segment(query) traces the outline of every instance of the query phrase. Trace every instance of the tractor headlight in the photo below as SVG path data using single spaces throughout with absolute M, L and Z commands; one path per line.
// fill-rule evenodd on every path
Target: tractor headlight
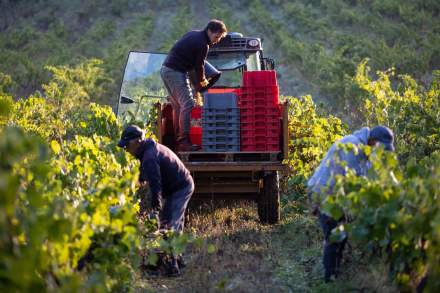
M 257 39 L 253 39 L 248 41 L 248 46 L 253 47 L 258 47 L 259 45 L 259 41 Z

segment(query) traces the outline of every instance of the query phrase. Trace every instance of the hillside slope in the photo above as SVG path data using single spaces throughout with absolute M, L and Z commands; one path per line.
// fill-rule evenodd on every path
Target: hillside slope
M 0 4 L 0 72 L 11 75 L 15 82 L 13 91 L 18 98 L 39 89 L 40 84 L 48 79 L 48 72 L 44 69 L 45 65 L 75 64 L 86 58 L 104 59 L 104 68 L 110 80 L 104 82 L 107 90 L 104 96 L 94 98 L 99 102 L 113 105 L 116 101 L 125 58 L 129 50 L 167 51 L 186 30 L 202 28 L 210 18 L 223 19 L 231 31 L 239 31 L 246 35 L 263 37 L 267 55 L 276 58 L 281 91 L 285 95 L 312 94 L 314 98 L 334 106 L 332 110 L 340 113 L 345 109 L 356 108 L 357 92 L 351 80 L 357 64 L 364 58 L 369 58 L 373 69 L 382 71 L 395 66 L 398 73 L 411 75 L 423 82 L 429 82 L 432 70 L 440 68 L 440 2 L 433 0 L 404 1 L 392 0 L 350 0 L 312 1 L 262 0 L 156 1 L 117 0 L 109 2 L 102 0 L 85 1 L 49 0 L 34 1 L 18 0 L 2 0 Z

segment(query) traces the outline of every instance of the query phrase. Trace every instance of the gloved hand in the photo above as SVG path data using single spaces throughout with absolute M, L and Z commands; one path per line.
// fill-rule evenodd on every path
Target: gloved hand
M 200 92 L 196 91 L 194 94 L 194 101 L 196 106 L 203 106 L 203 97 Z
M 152 209 L 156 211 L 160 211 L 162 208 L 162 203 L 161 196 L 156 196 L 158 197 L 154 199 L 152 197 L 151 200 L 151 205 Z
M 209 82 L 209 80 L 207 80 L 206 78 L 204 79 L 200 82 L 200 87 L 202 88 L 208 86 Z

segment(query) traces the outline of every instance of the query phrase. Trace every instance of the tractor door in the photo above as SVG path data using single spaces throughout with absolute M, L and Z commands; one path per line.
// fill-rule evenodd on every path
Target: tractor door
M 167 55 L 160 53 L 155 53 L 131 51 L 128 56 L 121 85 L 118 103 L 117 115 L 121 120 L 123 124 L 132 123 L 136 123 L 142 125 L 149 123 L 150 115 L 155 103 L 164 101 L 168 94 L 166 89 L 160 76 L 160 70 L 163 62 Z

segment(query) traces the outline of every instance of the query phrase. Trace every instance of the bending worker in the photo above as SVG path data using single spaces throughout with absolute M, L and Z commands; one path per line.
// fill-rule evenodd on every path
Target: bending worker
M 313 203 L 312 208 L 313 214 L 318 215 L 320 225 L 324 235 L 323 262 L 325 272 L 324 277 L 325 281 L 329 282 L 333 276 L 337 277 L 346 238 L 336 241 L 331 242 L 329 238 L 333 229 L 344 219 L 334 219 L 323 212 L 319 210 L 320 203 L 311 198 L 314 194 L 320 201 L 324 201 L 327 195 L 332 193 L 336 175 L 345 175 L 348 168 L 354 170 L 357 176 L 367 176 L 369 165 L 368 158 L 359 146 L 364 145 L 368 145 L 374 147 L 381 145 L 387 150 L 394 151 L 394 136 L 392 131 L 388 128 L 384 126 L 376 126 L 370 130 L 367 126 L 349 135 L 334 143 L 329 150 L 311 178 L 309 179 L 307 185 L 309 198 Z M 338 144 L 352 144 L 357 151 L 353 150 L 346 151 L 342 149 L 338 148 Z
M 198 91 L 209 84 L 205 75 L 204 66 L 210 46 L 219 42 L 227 34 L 227 29 L 224 23 L 218 20 L 211 20 L 207 25 L 205 29 L 200 31 L 191 31 L 182 36 L 175 44 L 170 51 L 161 69 L 161 77 L 168 91 L 173 109 L 174 130 L 177 135 L 177 151 L 193 151 L 189 136 L 191 111 L 194 106 L 193 94 L 190 85 L 189 72 L 195 70 L 198 82 L 195 86 L 195 90 Z
M 139 181 L 141 184 L 148 182 L 150 187 L 151 205 L 153 210 L 159 212 L 160 224 L 162 229 L 172 229 L 182 233 L 184 226 L 184 216 L 186 208 L 194 190 L 194 183 L 190 173 L 175 153 L 165 146 L 156 142 L 150 138 L 144 138 L 144 131 L 134 124 L 126 127 L 121 136 L 118 146 L 122 148 L 140 161 L 140 175 Z

